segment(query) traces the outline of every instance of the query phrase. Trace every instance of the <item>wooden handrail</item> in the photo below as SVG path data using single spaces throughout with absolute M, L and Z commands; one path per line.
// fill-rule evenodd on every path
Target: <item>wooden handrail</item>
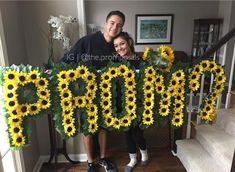
M 216 51 L 232 38 L 235 34 L 235 26 L 232 30 L 225 35 L 213 46 L 201 56 L 199 57 L 202 58 L 207 58 L 209 57 Z

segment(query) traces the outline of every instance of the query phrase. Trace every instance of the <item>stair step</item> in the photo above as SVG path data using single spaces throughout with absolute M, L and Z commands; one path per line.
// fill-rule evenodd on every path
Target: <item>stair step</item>
M 214 160 L 210 155 L 200 144 L 196 139 L 188 139 L 184 140 L 178 140 L 176 141 L 177 147 L 177 156 L 180 160 L 188 172 L 225 172 L 225 170 L 216 163 L 220 161 L 218 161 Z
M 224 130 L 229 134 L 233 136 L 235 136 L 235 108 L 230 108 L 232 109 L 223 109 L 217 110 L 216 115 L 217 115 L 216 124 L 218 126 Z
M 235 147 L 235 138 L 219 128 L 215 125 L 198 125 L 196 128 L 196 138 L 198 141 L 202 146 L 214 159 L 214 161 L 219 160 L 220 163 L 225 171 L 230 171 Z

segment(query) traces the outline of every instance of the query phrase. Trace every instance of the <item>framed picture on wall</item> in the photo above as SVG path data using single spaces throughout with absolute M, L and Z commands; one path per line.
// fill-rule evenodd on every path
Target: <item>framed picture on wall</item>
M 173 21 L 174 14 L 136 14 L 136 21 L 135 34 L 135 38 L 136 44 L 161 44 L 166 43 L 170 44 L 172 41 Z

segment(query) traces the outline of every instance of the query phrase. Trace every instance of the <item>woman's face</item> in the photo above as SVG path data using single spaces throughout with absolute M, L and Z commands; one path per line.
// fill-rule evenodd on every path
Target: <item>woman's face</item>
M 130 55 L 131 53 L 129 45 L 127 41 L 121 37 L 117 37 L 114 41 L 113 44 L 114 42 L 114 47 L 116 51 L 119 55 L 123 57 L 126 56 Z

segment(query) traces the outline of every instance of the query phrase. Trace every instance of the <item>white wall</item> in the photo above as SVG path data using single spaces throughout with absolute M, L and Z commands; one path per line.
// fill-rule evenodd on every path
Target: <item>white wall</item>
M 23 63 L 24 64 L 28 64 L 28 60 L 27 60 L 25 43 L 24 32 L 23 28 L 21 15 L 20 10 L 18 7 L 19 2 L 13 2 L 15 1 L 10 2 L 4 1 L 0 1 L 0 8 L 1 8 L 4 31 L 7 51 L 9 63 L 9 65 L 14 64 L 19 64 Z
M 71 0 L 69 1 L 25 1 L 20 3 L 19 6 L 21 10 L 24 29 L 25 37 L 25 42 L 27 49 L 27 53 L 29 64 L 36 66 L 41 66 L 47 62 L 49 56 L 48 49 L 49 26 L 47 22 L 51 15 L 54 16 L 64 15 L 65 16 L 71 15 L 72 16 L 77 17 L 77 7 L 76 0 Z M 40 155 L 49 155 L 50 153 L 49 128 L 48 130 L 47 114 L 36 120 L 37 135 Z M 82 135 L 79 135 L 73 139 L 68 139 L 68 153 L 83 153 L 84 151 L 83 145 L 79 141 Z M 54 55 L 56 60 L 59 60 L 63 54 L 62 45 L 59 41 L 55 40 L 54 43 Z M 78 37 L 78 28 L 75 27 L 74 35 L 71 37 L 73 43 L 77 41 Z M 72 145 L 75 144 L 75 146 Z
M 123 12 L 126 16 L 126 22 L 124 26 L 124 30 L 130 33 L 134 39 L 135 35 L 135 14 L 174 14 L 173 35 L 173 40 L 170 46 L 175 50 L 180 50 L 185 52 L 190 55 L 191 53 L 192 38 L 193 32 L 193 20 L 200 18 L 218 18 L 218 1 L 111 1 L 87 1 L 85 5 L 86 5 L 86 15 L 87 23 L 94 23 L 102 26 L 109 11 L 114 10 L 119 10 Z M 136 45 L 136 51 L 144 51 L 145 47 L 148 46 L 155 48 L 160 45 Z
M 28 64 L 27 54 L 26 53 L 25 38 L 23 25 L 21 15 L 21 13 L 18 2 L 2 2 L 1 0 L 0 5 L 2 17 L 2 21 L 4 29 L 5 39 L 9 65 L 14 64 Z M 32 133 L 33 133 L 30 138 L 31 138 L 31 145 L 32 146 L 23 148 L 23 153 L 25 165 L 26 172 L 31 172 L 38 159 L 40 155 L 38 148 L 38 145 L 36 132 L 35 125 L 35 121 L 31 121 L 30 123 L 32 126 Z
M 235 27 L 235 2 L 233 1 L 221 1 L 219 7 L 219 17 L 223 18 L 224 19 L 223 23 L 222 34 L 223 36 L 227 33 L 232 29 Z M 226 60 L 225 63 L 225 72 L 228 79 L 229 77 L 229 76 L 231 68 L 231 64 L 233 53 L 234 46 L 235 40 L 235 38 L 232 38 L 227 44 Z M 222 62 L 222 55 L 220 61 Z M 235 78 L 235 75 L 232 77 Z M 221 52 L 223 52 L 222 50 Z

